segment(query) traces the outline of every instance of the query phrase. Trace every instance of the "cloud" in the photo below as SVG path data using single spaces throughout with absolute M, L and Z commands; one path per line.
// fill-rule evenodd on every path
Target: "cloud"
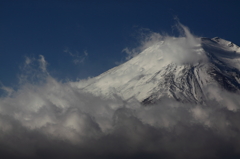
M 188 28 L 179 22 L 174 26 L 178 29 L 179 33 L 179 37 L 171 36 L 158 33 L 150 31 L 145 29 L 140 33 L 141 35 L 139 40 L 140 46 L 131 49 L 127 47 L 122 51 L 127 54 L 126 59 L 126 60 L 130 60 L 131 59 L 140 53 L 147 49 L 155 47 L 159 48 L 154 50 L 159 52 L 158 53 L 158 54 L 162 54 L 164 61 L 169 61 L 180 64 L 188 63 L 191 64 L 197 63 L 200 61 L 206 61 L 207 59 L 203 49 L 201 45 L 201 41 L 200 37 L 198 37 L 192 34 Z
M 11 87 L 8 87 L 4 85 L 0 82 L 0 90 L 3 90 L 7 95 L 11 95 L 14 91 Z
M 8 92 L 6 96 L 0 97 L 0 155 L 4 158 L 86 158 L 90 159 L 97 158 L 132 158 L 147 158 L 184 159 L 188 158 L 195 159 L 202 159 L 200 158 L 213 159 L 240 158 L 240 111 L 239 94 L 226 92 L 217 86 L 205 88 L 208 93 L 208 102 L 203 105 L 199 104 L 181 103 L 169 98 L 163 98 L 157 103 L 150 105 L 143 105 L 134 98 L 124 100 L 116 95 L 115 99 L 104 99 L 85 92 L 71 85 L 71 82 L 62 82 L 57 80 L 48 73 L 47 68 L 47 63 L 43 55 L 40 55 L 38 59 L 26 57 L 25 63 L 21 68 L 20 81 L 25 81 L 19 83 L 18 89 L 9 88 L 2 86 L 3 90 Z M 190 51 L 185 54 L 182 52 L 197 46 L 197 39 L 185 32 L 188 37 L 163 37 L 158 34 L 151 34 L 148 39 L 140 48 L 144 49 L 165 40 L 162 47 L 166 50 L 176 51 L 170 57 L 176 56 L 176 60 L 180 63 L 196 61 L 202 58 L 189 55 Z M 181 52 L 184 57 L 190 56 L 188 59 L 180 58 Z M 92 79 L 83 80 L 87 85 Z
M 47 67 L 47 61 L 46 63 L 45 59 L 43 55 L 39 55 L 39 61 L 38 59 L 39 63 L 39 66 L 42 71 L 42 72 L 46 72 L 47 70 L 46 71 Z
M 25 57 L 25 61 L 23 65 L 20 66 L 20 68 L 21 72 L 18 75 L 18 79 L 20 84 L 31 82 L 32 83 L 39 83 L 44 82 L 44 81 L 49 74 L 47 70 L 47 66 L 48 64 L 43 55 L 39 55 L 39 58 L 37 59 L 34 57 Z
M 86 49 L 83 53 L 85 55 L 79 55 L 79 52 L 77 51 L 74 52 L 76 53 L 72 53 L 67 47 L 64 51 L 64 52 L 69 54 L 73 59 L 73 62 L 75 65 L 84 63 L 84 62 L 88 56 L 88 53 Z
M 131 59 L 137 55 L 138 55 L 138 53 L 135 49 L 129 50 L 129 48 L 126 48 L 121 51 L 124 52 L 127 54 L 126 59 L 126 60 L 130 60 Z
M 162 157 L 167 158 L 223 158 L 227 156 L 239 156 L 239 122 L 240 115 L 238 110 L 232 111 L 216 105 L 209 105 L 208 107 L 200 105 L 183 104 L 167 99 L 157 104 L 149 106 L 143 106 L 135 100 L 126 102 L 117 99 L 113 100 L 105 100 L 82 92 L 70 87 L 67 83 L 63 84 L 50 78 L 46 84 L 41 86 L 24 86 L 11 97 L 1 98 L 0 121 L 1 138 L 0 143 L 0 153 L 7 157 L 40 158 L 65 157 L 76 158 L 80 157 L 87 158 L 94 158 L 98 157 L 107 158 L 117 157 L 124 158 L 139 158 L 143 157 L 158 158 Z

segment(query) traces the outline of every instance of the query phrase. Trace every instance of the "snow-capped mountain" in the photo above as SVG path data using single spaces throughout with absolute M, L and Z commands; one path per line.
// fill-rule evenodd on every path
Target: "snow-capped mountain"
M 101 96 L 107 98 L 111 98 L 120 97 L 125 100 L 133 97 L 146 104 L 153 103 L 164 97 L 174 98 L 176 100 L 184 102 L 203 103 L 207 100 L 208 96 L 207 88 L 210 86 L 217 86 L 224 90 L 231 92 L 238 92 L 240 89 L 240 48 L 232 42 L 216 37 L 211 39 L 209 38 L 194 38 L 192 35 L 187 37 L 176 38 L 168 37 L 161 40 L 157 40 L 144 48 L 142 52 L 130 60 L 96 77 L 89 80 L 72 83 L 72 85 L 84 91 L 89 92 L 97 96 Z

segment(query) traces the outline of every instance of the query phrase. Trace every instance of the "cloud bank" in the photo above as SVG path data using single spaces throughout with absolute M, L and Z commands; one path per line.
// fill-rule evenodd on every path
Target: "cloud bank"
M 5 158 L 83 158 L 87 159 L 102 158 L 106 159 L 115 158 L 127 158 L 131 159 L 138 158 L 193 159 L 215 159 L 236 158 L 240 158 L 240 108 L 239 95 L 222 91 L 217 99 L 210 94 L 220 91 L 218 87 L 209 88 L 209 100 L 207 105 L 180 103 L 174 100 L 166 98 L 155 104 L 144 106 L 134 98 L 123 100 L 119 97 L 112 99 L 104 99 L 82 91 L 67 82 L 58 81 L 47 72 L 47 62 L 41 54 L 38 59 L 30 58 L 26 58 L 25 64 L 22 68 L 23 72 L 19 77 L 21 81 L 17 90 L 3 86 L 2 89 L 6 91 L 6 95 L 0 98 L 0 157 Z M 164 38 L 166 45 L 172 43 L 174 53 L 169 58 L 175 57 L 181 63 L 202 59 L 190 53 L 191 47 L 198 47 L 199 43 L 187 30 L 185 30 L 186 37 L 175 38 L 169 37 Z M 149 41 L 146 41 L 140 48 L 148 47 L 163 39 L 159 34 L 152 34 Z M 174 52 L 180 52 L 187 54 L 182 56 L 190 58 L 182 58 Z

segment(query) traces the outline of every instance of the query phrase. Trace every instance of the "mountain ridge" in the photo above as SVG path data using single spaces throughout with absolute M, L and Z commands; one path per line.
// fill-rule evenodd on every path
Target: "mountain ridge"
M 113 68 L 96 77 L 89 80 L 85 83 L 84 81 L 72 82 L 71 84 L 82 90 L 93 94 L 97 96 L 101 96 L 105 98 L 115 98 L 116 95 L 125 100 L 133 97 L 144 104 L 149 104 L 154 103 L 164 97 L 173 98 L 178 101 L 204 104 L 207 100 L 207 93 L 203 88 L 209 85 L 216 85 L 227 91 L 234 92 L 238 92 L 240 89 L 240 47 L 229 41 L 216 37 L 211 39 L 207 38 L 182 37 L 180 38 L 175 38 L 165 39 L 167 41 L 159 40 L 143 50 L 141 53 L 119 66 Z

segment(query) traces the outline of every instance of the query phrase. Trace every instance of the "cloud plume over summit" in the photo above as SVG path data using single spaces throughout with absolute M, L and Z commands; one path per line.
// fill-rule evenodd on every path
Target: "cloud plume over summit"
M 139 39 L 140 46 L 137 47 L 132 49 L 126 48 L 123 51 L 127 53 L 127 55 L 128 55 L 126 59 L 128 60 L 134 57 L 146 49 L 149 48 L 153 47 L 157 45 L 159 49 L 155 51 L 157 51 L 161 50 L 162 51 L 158 53 L 163 55 L 165 61 L 170 61 L 172 62 L 181 64 L 186 63 L 195 63 L 199 61 L 206 60 L 206 58 L 204 54 L 204 50 L 202 49 L 201 42 L 201 38 L 192 34 L 189 29 L 189 28 L 178 22 L 175 26 L 179 33 L 179 37 L 171 36 L 166 34 L 162 34 L 154 32 L 147 30 L 144 32 L 145 31 L 141 31 L 141 35 Z

